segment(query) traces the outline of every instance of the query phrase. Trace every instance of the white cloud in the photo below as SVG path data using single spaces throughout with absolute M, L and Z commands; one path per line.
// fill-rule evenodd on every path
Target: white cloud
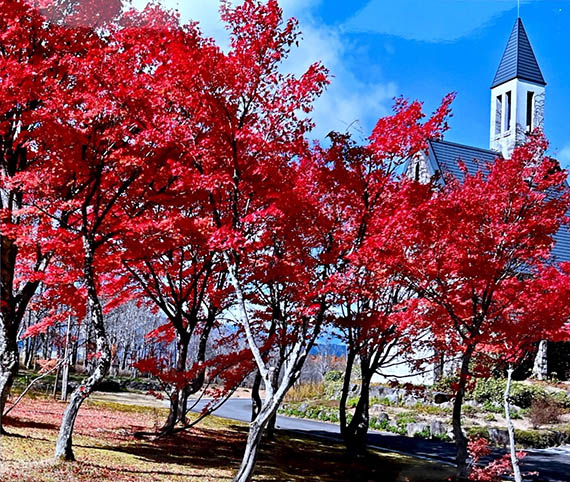
M 383 0 L 370 0 L 365 6 L 345 22 L 344 27 L 347 31 L 387 34 L 413 40 L 432 42 L 452 41 L 467 35 L 484 25 L 495 17 L 509 10 L 516 8 L 516 3 L 512 0 L 472 0 L 468 1 L 450 0 L 401 0 L 390 2 Z M 533 0 L 524 0 L 520 3 L 528 3 Z
M 392 82 L 380 83 L 366 83 L 359 79 L 357 73 L 352 71 L 347 66 L 347 50 L 350 46 L 339 28 L 327 25 L 317 20 L 312 13 L 323 0 L 280 0 L 286 18 L 293 17 L 298 18 L 302 35 L 299 48 L 293 50 L 283 66 L 284 70 L 300 75 L 315 61 L 321 61 L 329 70 L 332 76 L 331 83 L 326 91 L 315 103 L 315 109 L 311 115 L 316 125 L 313 136 L 322 140 L 330 130 L 344 131 L 351 125 L 351 131 L 361 132 L 367 137 L 376 119 L 387 113 L 392 105 L 392 98 L 398 94 L 396 84 Z M 191 0 L 186 2 L 174 0 L 162 0 L 161 2 L 166 8 L 179 9 L 183 23 L 191 20 L 199 22 L 200 27 L 206 35 L 214 38 L 222 48 L 228 47 L 228 37 L 223 25 L 219 18 L 219 0 Z M 142 9 L 148 0 L 134 0 L 133 5 Z

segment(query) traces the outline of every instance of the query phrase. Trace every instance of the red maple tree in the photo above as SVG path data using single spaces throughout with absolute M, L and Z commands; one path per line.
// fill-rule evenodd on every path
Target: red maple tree
M 550 254 L 554 244 L 554 236 L 564 223 L 570 206 L 565 184 L 566 174 L 554 160 L 545 156 L 546 142 L 540 134 L 536 134 L 524 145 L 515 149 L 511 159 L 497 158 L 493 164 L 482 166 L 476 174 L 464 170 L 463 179 L 447 178 L 444 186 L 437 182 L 424 186 L 412 181 L 406 183 L 400 209 L 393 223 L 375 224 L 372 229 L 377 232 L 366 242 L 370 270 L 385 270 L 388 263 L 402 286 L 412 290 L 417 296 L 406 310 L 411 322 L 430 329 L 435 350 L 459 358 L 459 377 L 453 409 L 453 427 L 457 451 L 458 476 L 466 478 L 467 441 L 461 429 L 461 408 L 467 384 L 472 375 L 471 362 L 478 353 L 505 349 L 505 342 L 516 350 L 547 335 L 563 334 L 568 322 L 570 280 L 567 266 L 553 266 L 550 262 Z
M 328 189 L 329 195 L 320 202 L 335 211 L 342 229 L 337 234 L 339 247 L 339 260 L 331 277 L 331 283 L 334 288 L 337 317 L 335 324 L 341 329 L 347 348 L 347 361 L 340 401 L 340 416 L 341 432 L 348 447 L 355 453 L 364 449 L 369 422 L 369 388 L 373 375 L 410 345 L 408 338 L 417 335 L 406 319 L 395 309 L 407 296 L 406 290 L 393 283 L 393 273 L 388 269 L 371 271 L 367 269 L 366 252 L 362 257 L 360 252 L 371 234 L 369 227 L 375 224 L 389 224 L 399 208 L 401 187 L 396 170 L 426 148 L 428 139 L 439 137 L 446 128 L 446 120 L 454 95 L 448 95 L 431 118 L 424 121 L 421 103 L 397 99 L 394 108 L 394 114 L 380 119 L 373 131 L 368 145 L 358 146 L 346 135 L 330 134 L 332 146 L 320 154 L 329 170 Z M 361 385 L 357 403 L 351 421 L 347 421 L 347 403 L 354 364 L 358 361 L 360 365 Z

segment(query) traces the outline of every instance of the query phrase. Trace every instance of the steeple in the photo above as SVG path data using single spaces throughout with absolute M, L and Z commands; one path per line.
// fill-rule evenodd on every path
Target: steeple
M 491 149 L 501 152 L 503 156 L 509 157 L 516 146 L 524 143 L 527 134 L 537 127 L 542 128 L 544 121 L 544 109 L 545 81 L 535 56 L 521 19 L 517 18 L 495 76 L 491 88 L 491 110 L 490 143 Z
M 544 86 L 546 84 L 525 30 L 521 19 L 517 18 L 492 84 L 491 89 L 514 78 L 530 81 Z

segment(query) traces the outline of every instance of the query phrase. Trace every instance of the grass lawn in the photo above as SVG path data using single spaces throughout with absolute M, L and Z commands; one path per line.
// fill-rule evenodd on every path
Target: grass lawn
M 42 399 L 24 399 L 5 420 L 5 427 L 13 436 L 2 436 L 0 443 L 0 480 L 37 481 L 161 481 L 191 480 L 202 481 L 230 480 L 238 467 L 246 439 L 247 425 L 210 416 L 192 430 L 156 441 L 138 440 L 131 435 L 134 431 L 155 429 L 163 421 L 167 413 L 165 409 L 103 402 L 86 402 L 80 412 L 76 423 L 74 450 L 77 462 L 55 464 L 51 459 L 59 423 L 66 404 Z M 342 446 L 280 433 L 275 440 L 265 441 L 259 457 L 254 480 L 345 481 L 444 481 L 453 473 L 450 467 L 395 454 L 372 451 L 365 457 L 355 462 L 347 459 Z

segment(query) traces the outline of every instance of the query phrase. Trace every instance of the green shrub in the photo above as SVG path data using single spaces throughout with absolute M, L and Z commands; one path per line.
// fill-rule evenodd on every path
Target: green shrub
M 506 379 L 491 379 L 479 379 L 476 383 L 472 396 L 477 402 L 484 404 L 488 403 L 502 405 L 506 383 Z M 546 395 L 545 391 L 539 387 L 518 382 L 513 382 L 511 388 L 510 399 L 511 403 L 525 409 L 531 406 L 532 400 Z
M 568 409 L 570 408 L 570 393 L 563 391 L 557 391 L 559 392 L 549 393 L 549 397 L 558 404 L 561 408 Z
M 405 428 L 410 423 L 416 423 L 417 421 L 415 414 L 412 412 L 404 412 L 406 413 L 401 413 L 397 415 L 396 420 L 397 424 L 402 427 Z
M 511 419 L 516 420 L 521 419 L 523 418 L 521 412 L 516 410 L 513 410 L 510 414 Z
M 352 397 L 347 400 L 346 405 L 347 408 L 354 408 L 358 404 L 359 398 L 360 397 Z
M 559 432 L 554 431 L 524 430 L 515 430 L 515 439 L 517 446 L 521 446 L 524 448 L 546 448 L 556 446 L 562 443 L 567 443 L 570 439 L 570 427 L 566 427 Z M 488 428 L 482 427 L 470 427 L 466 429 L 468 436 L 475 437 L 481 437 L 489 440 Z
M 405 427 L 401 427 L 400 425 L 396 426 L 390 424 L 389 420 L 383 420 L 380 422 L 378 422 L 374 419 L 370 421 L 370 428 L 372 429 L 385 431 L 401 435 L 405 435 L 406 431 Z
M 483 404 L 483 409 L 487 412 L 499 414 L 504 412 L 504 408 L 502 405 L 498 405 L 494 403 L 487 401 Z
M 414 433 L 413 437 L 416 438 L 430 439 L 430 433 L 431 435 L 430 429 L 428 426 L 427 428 L 419 432 Z
M 515 430 L 515 438 L 517 445 L 521 445 L 525 448 L 546 448 L 554 446 L 557 446 L 562 443 L 566 443 L 570 438 L 570 429 L 567 428 L 560 433 L 553 431 L 523 430 Z
M 344 373 L 342 371 L 338 370 L 330 370 L 325 374 L 324 379 L 325 382 L 338 382 L 343 380 Z
M 324 392 L 324 396 L 328 399 L 338 398 L 337 397 L 342 388 L 344 373 L 339 370 L 331 370 L 325 374 L 323 382 Z
M 444 442 L 450 442 L 451 440 L 450 436 L 448 434 L 444 433 L 440 434 L 436 434 L 430 437 L 433 438 L 431 439 L 438 440 Z
M 455 393 L 454 385 L 458 383 L 459 379 L 457 376 L 447 376 L 443 377 L 432 386 L 432 391 L 437 392 L 450 393 Z

